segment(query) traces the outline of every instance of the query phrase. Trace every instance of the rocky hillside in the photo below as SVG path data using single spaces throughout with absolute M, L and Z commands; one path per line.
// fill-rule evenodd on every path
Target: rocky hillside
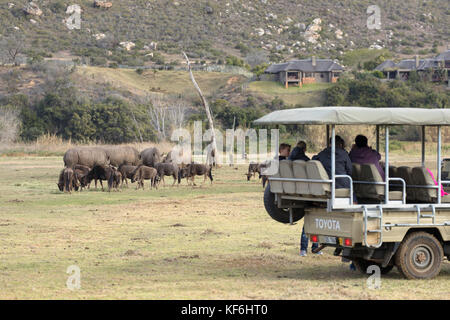
M 113 0 L 101 6 L 94 6 L 94 0 L 57 0 L 51 1 L 37 0 L 30 6 L 28 0 L 7 0 L 0 3 L 0 40 L 4 45 L 9 40 L 24 42 L 26 57 L 48 57 L 63 50 L 97 65 L 108 63 L 139 65 L 152 62 L 161 64 L 179 59 L 180 50 L 184 49 L 195 59 L 225 63 L 228 56 L 235 56 L 241 58 L 277 61 L 291 57 L 315 54 L 338 58 L 346 51 L 357 48 L 386 48 L 399 54 L 431 54 L 447 44 L 449 37 L 450 6 L 448 0 L 410 0 L 396 1 L 380 0 L 375 2 L 381 8 L 381 30 L 369 30 L 366 25 L 368 16 L 367 9 L 375 1 L 361 0 L 317 0 L 313 1 L 301 0 L 202 0 L 198 1 L 184 0 Z M 66 13 L 68 5 L 78 4 L 81 8 L 81 29 L 69 30 L 64 21 L 72 15 Z

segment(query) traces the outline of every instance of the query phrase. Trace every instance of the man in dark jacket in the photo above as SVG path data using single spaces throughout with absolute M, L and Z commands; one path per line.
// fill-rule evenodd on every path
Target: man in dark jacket
M 348 154 L 344 149 L 345 145 L 344 140 L 339 136 L 335 136 L 335 144 L 336 148 L 335 153 L 335 175 L 352 175 L 352 164 Z M 331 179 L 331 138 L 330 141 L 330 146 L 323 150 L 317 155 L 316 155 L 311 159 L 320 161 Z M 343 178 L 336 178 L 336 189 L 350 188 L 350 180 Z
M 291 161 L 297 160 L 301 160 L 308 161 L 311 159 L 305 154 L 306 150 L 306 143 L 303 141 L 299 141 L 296 146 L 292 151 L 290 155 L 289 156 L 288 160 L 293 160 Z

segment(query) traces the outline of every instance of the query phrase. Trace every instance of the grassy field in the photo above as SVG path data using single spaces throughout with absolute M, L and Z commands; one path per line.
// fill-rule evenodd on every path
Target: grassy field
M 322 256 L 309 255 L 303 258 L 298 256 L 301 223 L 294 226 L 281 225 L 270 219 L 262 205 L 262 186 L 255 181 L 248 183 L 244 178 L 245 167 L 236 169 L 224 167 L 214 171 L 215 183 L 189 188 L 184 180 L 179 187 L 163 187 L 158 190 L 135 190 L 134 185 L 117 192 L 104 192 L 93 190 L 69 195 L 57 192 L 56 179 L 63 162 L 60 157 L 0 157 L 0 292 L 0 299 L 48 299 L 52 298 L 71 299 L 133 299 L 207 299 L 432 299 L 441 299 L 450 297 L 450 263 L 444 262 L 440 276 L 430 281 L 405 281 L 396 270 L 382 278 L 382 287 L 378 290 L 369 290 L 366 285 L 367 277 L 349 270 L 348 266 L 332 255 L 332 249 L 325 249 Z M 67 267 L 75 264 L 81 269 L 81 290 L 72 291 L 66 288 Z
M 306 107 L 320 106 L 324 105 L 326 97 L 325 94 L 325 89 L 329 88 L 333 84 L 324 83 L 307 84 L 300 88 L 298 87 L 292 87 L 286 88 L 280 83 L 273 81 L 255 81 L 250 83 L 247 90 L 251 93 L 258 95 L 264 98 L 271 99 L 278 97 L 288 104 L 294 105 L 299 104 Z
M 178 94 L 187 97 L 196 97 L 197 94 L 194 89 L 188 72 L 184 71 L 173 71 L 145 70 L 142 74 L 138 74 L 134 69 L 118 69 L 95 67 L 81 67 L 77 69 L 77 76 L 81 82 L 85 85 L 90 82 L 98 83 L 106 83 L 120 90 L 125 90 L 137 95 L 145 95 L 151 92 L 155 92 L 169 94 Z M 193 71 L 197 81 L 204 92 L 208 96 L 213 94 L 218 90 L 244 80 L 244 76 L 218 72 L 213 72 Z

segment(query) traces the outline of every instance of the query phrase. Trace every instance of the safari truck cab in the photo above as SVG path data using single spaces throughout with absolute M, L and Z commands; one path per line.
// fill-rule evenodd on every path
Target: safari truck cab
M 379 266 L 382 273 L 388 273 L 395 265 L 407 279 L 430 279 L 439 274 L 444 257 L 450 260 L 450 195 L 444 195 L 438 186 L 450 183 L 442 179 L 441 144 L 441 127 L 450 125 L 450 110 L 436 109 L 402 108 L 322 107 L 281 110 L 273 112 L 255 121 L 259 125 L 324 125 L 327 130 L 327 141 L 331 140 L 331 178 L 320 161 L 273 161 L 277 167 L 268 177 L 269 183 L 264 194 L 265 211 L 276 221 L 291 224 L 303 218 L 305 231 L 311 241 L 320 244 L 319 248 L 334 247 L 334 254 L 352 260 L 358 270 L 365 273 L 370 264 Z M 380 133 L 384 133 L 384 181 L 374 164 L 353 164 L 352 175 L 339 175 L 335 174 L 336 126 L 347 126 L 364 125 L 376 127 L 376 145 L 378 151 L 380 144 Z M 407 166 L 393 167 L 389 160 L 389 129 L 397 125 L 422 127 L 422 165 L 412 168 Z M 437 186 L 425 165 L 425 129 L 428 125 L 437 128 L 436 147 Z M 336 189 L 336 179 L 348 179 L 350 188 L 346 189 Z

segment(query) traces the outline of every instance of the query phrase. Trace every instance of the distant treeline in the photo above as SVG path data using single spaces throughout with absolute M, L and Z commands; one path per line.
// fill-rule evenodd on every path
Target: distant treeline
M 46 134 L 54 134 L 66 140 L 71 140 L 75 142 L 86 142 L 123 143 L 142 140 L 147 141 L 156 141 L 155 133 L 148 123 L 143 106 L 129 104 L 117 99 L 109 99 L 100 103 L 95 103 L 88 101 L 79 101 L 70 93 L 70 89 L 66 89 L 66 94 L 47 93 L 41 100 L 32 103 L 25 95 L 16 95 L 4 100 L 0 108 L 16 110 L 21 123 L 19 133 L 21 140 L 26 141 L 34 141 L 40 136 Z

